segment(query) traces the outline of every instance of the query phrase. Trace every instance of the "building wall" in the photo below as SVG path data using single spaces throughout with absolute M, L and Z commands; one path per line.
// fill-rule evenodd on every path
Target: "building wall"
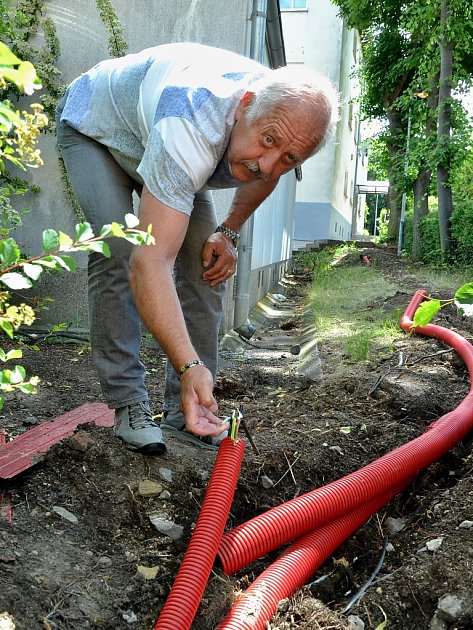
M 282 18 L 288 63 L 305 64 L 329 77 L 341 93 L 340 121 L 335 134 L 321 151 L 302 166 L 303 179 L 296 187 L 296 212 L 294 234 L 294 247 L 303 246 L 308 242 L 328 240 L 346 240 L 352 237 L 353 197 L 356 163 L 356 118 L 357 106 L 354 100 L 358 93 L 357 85 L 351 76 L 359 49 L 359 41 L 356 32 L 346 29 L 338 14 L 338 9 L 328 0 L 307 0 L 307 8 L 303 10 L 282 11 Z
M 173 41 L 193 41 L 224 48 L 249 56 L 250 51 L 251 19 L 253 2 L 249 0 L 228 0 L 223 11 L 221 2 L 216 0 L 176 0 L 169 4 L 158 0 L 136 3 L 125 0 L 113 0 L 113 5 L 124 30 L 124 36 L 129 46 L 128 52 L 135 52 L 150 46 Z M 54 19 L 61 47 L 61 55 L 57 65 L 62 74 L 63 81 L 67 83 L 99 61 L 110 56 L 108 45 L 109 34 L 105 28 L 94 0 L 44 0 L 45 14 Z M 42 231 L 50 227 L 72 234 L 79 219 L 66 200 L 54 135 L 46 134 L 39 143 L 46 166 L 28 173 L 28 178 L 41 189 L 39 193 L 21 199 L 21 205 L 33 208 L 34 222 L 29 218 L 15 234 L 18 241 L 24 243 L 28 252 L 40 252 Z M 258 265 L 279 267 L 281 262 L 290 259 L 295 188 L 283 183 L 256 213 L 252 268 L 255 280 L 252 284 L 251 302 L 255 303 L 261 296 L 257 287 Z M 78 255 L 78 272 L 72 275 L 50 276 L 45 274 L 35 292 L 38 296 L 55 298 L 47 311 L 38 312 L 38 325 L 67 322 L 80 329 L 88 327 L 86 285 L 86 255 Z M 233 196 L 233 191 L 218 191 L 213 194 L 219 220 L 226 216 Z M 228 290 L 224 327 L 229 328 L 232 324 L 233 293 Z M 40 46 L 42 37 L 41 32 L 37 37 Z M 268 225 L 275 226 L 270 233 Z

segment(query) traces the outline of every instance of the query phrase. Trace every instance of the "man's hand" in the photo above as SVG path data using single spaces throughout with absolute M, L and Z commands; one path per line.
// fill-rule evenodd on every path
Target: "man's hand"
M 213 379 L 211 373 L 206 367 L 198 365 L 190 368 L 181 376 L 180 383 L 180 392 L 181 408 L 185 416 L 186 428 L 188 431 L 196 435 L 207 435 L 216 437 L 229 428 L 229 423 L 221 424 L 220 418 L 214 414 L 218 409 L 218 405 L 213 395 Z
M 236 273 L 237 257 L 238 259 L 237 251 L 229 237 L 219 231 L 210 235 L 204 246 L 202 256 L 203 266 L 208 270 L 203 273 L 203 279 L 209 282 L 211 287 L 227 280 Z

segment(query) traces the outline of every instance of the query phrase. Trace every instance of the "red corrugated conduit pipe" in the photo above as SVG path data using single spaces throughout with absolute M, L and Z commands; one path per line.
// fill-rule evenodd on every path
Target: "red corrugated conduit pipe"
M 182 563 L 161 613 L 154 626 L 154 630 L 188 630 L 191 626 L 204 592 L 224 529 L 233 498 L 243 458 L 245 445 L 244 441 L 225 438 L 220 446 L 204 500 L 197 522 Z
M 412 478 L 393 488 L 346 515 L 300 538 L 294 543 L 258 577 L 239 599 L 228 614 L 217 626 L 217 630 L 265 630 L 281 599 L 291 596 L 296 590 L 304 585 L 331 553 L 341 545 L 343 541 L 362 525 L 375 513 L 413 480 Z
M 417 473 L 447 452 L 473 429 L 473 384 L 469 394 L 455 410 L 443 416 L 428 427 L 424 434 L 353 473 L 272 509 L 224 534 L 217 555 L 226 573 L 233 573 L 266 553 L 336 520 L 360 507 L 408 479 L 414 478 Z M 457 333 L 435 325 L 414 328 L 416 333 L 441 339 L 457 351 L 466 363 L 473 383 L 473 346 Z M 419 289 L 411 300 L 401 320 L 403 330 L 412 331 L 413 317 L 419 305 L 429 294 Z

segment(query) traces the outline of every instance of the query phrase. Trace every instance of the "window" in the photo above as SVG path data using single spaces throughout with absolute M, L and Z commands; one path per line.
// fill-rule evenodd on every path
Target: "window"
M 302 9 L 307 9 L 307 0 L 280 0 L 280 10 Z

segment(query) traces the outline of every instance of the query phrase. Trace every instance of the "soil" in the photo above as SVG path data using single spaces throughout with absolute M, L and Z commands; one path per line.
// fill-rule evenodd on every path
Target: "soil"
M 216 454 L 169 439 L 165 457 L 146 457 L 128 452 L 109 429 L 85 424 L 75 437 L 55 445 L 36 465 L 13 479 L 0 481 L 0 493 L 11 496 L 11 520 L 0 508 L 0 629 L 152 629 L 179 569 L 198 517 Z M 223 416 L 242 403 L 248 428 L 259 453 L 248 442 L 227 526 L 228 530 L 269 509 L 351 473 L 422 434 L 432 422 L 456 408 L 470 391 L 470 379 L 464 362 L 439 340 L 400 333 L 392 350 L 381 345 L 368 362 L 352 363 L 336 336 L 317 344 L 322 376 L 316 380 L 298 370 L 299 348 L 307 327 L 305 297 L 310 281 L 310 270 L 296 267 L 282 282 L 269 314 L 251 340 L 225 346 L 215 390 Z M 280 630 L 301 629 L 392 628 L 403 630 L 473 628 L 473 473 L 472 435 L 468 435 L 449 452 L 417 475 L 415 481 L 337 547 L 296 594 L 282 601 L 267 628 Z M 28 373 L 38 375 L 42 381 L 36 396 L 12 395 L 1 412 L 0 423 L 9 439 L 89 401 L 102 401 L 87 345 L 62 338 L 63 343 L 41 343 L 39 352 L 26 342 L 22 362 Z M 277 556 L 277 550 L 228 576 L 216 564 L 191 627 L 197 630 L 215 629 L 235 600 Z M 424 284 L 418 280 L 419 270 L 409 267 L 388 249 L 369 249 L 372 266 L 397 287 L 381 306 L 387 311 L 405 309 L 415 290 Z M 148 370 L 150 399 L 157 414 L 161 408 L 164 356 L 155 348 L 145 347 L 142 355 Z M 472 340 L 473 319 L 460 316 L 454 307 L 444 308 L 434 321 Z M 158 533 L 149 516 L 157 511 L 182 528 L 182 536 Z M 343 612 L 349 601 L 367 583 L 379 562 L 378 572 L 359 601 Z M 366 250 L 358 250 L 339 264 L 360 265 Z M 153 497 L 143 490 L 145 479 L 159 484 Z M 66 520 L 70 512 L 78 522 Z M 405 367 L 397 367 L 402 355 Z

